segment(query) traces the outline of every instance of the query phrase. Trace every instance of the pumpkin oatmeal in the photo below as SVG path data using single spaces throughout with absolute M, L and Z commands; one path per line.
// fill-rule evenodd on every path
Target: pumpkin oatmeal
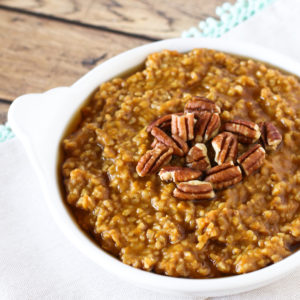
M 205 49 L 196 49 L 185 54 L 167 50 L 149 55 L 143 69 L 125 78 L 116 78 L 101 85 L 89 102 L 81 111 L 81 120 L 75 131 L 63 139 L 64 155 L 62 169 L 66 200 L 80 226 L 105 250 L 130 266 L 170 276 L 193 278 L 210 278 L 250 272 L 264 267 L 280 260 L 296 251 L 300 240 L 300 84 L 297 78 L 259 62 Z M 198 109 L 203 109 L 200 102 L 211 110 L 202 113 L 202 118 L 209 120 L 202 135 L 197 135 L 193 125 L 197 120 Z M 233 172 L 234 177 L 224 181 L 225 172 Z M 165 129 L 172 125 L 172 139 Z M 234 146 L 224 151 L 226 143 Z M 204 181 L 196 180 L 202 176 Z

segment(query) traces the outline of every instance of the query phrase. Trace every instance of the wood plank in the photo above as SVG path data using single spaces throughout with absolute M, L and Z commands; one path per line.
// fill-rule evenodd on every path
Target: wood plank
M 235 2 L 235 0 L 173 0 L 169 1 L 153 0 L 104 0 L 100 1 L 90 0 L 42 0 L 0 0 L 0 4 L 8 7 L 22 9 L 28 11 L 61 18 L 82 23 L 111 29 L 123 32 L 142 35 L 156 39 L 162 39 L 180 36 L 182 31 L 198 24 L 200 20 L 203 20 L 210 16 L 215 16 L 215 8 L 225 2 Z
M 4 124 L 7 120 L 7 114 L 10 104 L 5 102 L 2 102 L 0 99 L 0 124 Z
M 58 86 L 70 85 L 97 64 L 119 53 L 147 42 L 147 41 L 122 35 L 104 32 L 96 29 L 86 28 L 79 26 L 32 16 L 0 10 L 0 99 L 12 100 L 23 93 L 40 92 Z

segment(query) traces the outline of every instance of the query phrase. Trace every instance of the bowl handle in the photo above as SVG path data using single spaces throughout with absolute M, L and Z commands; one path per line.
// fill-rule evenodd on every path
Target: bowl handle
M 80 102 L 80 100 L 76 97 L 72 97 L 73 93 L 71 88 L 67 87 L 59 87 L 40 94 L 29 94 L 18 97 L 12 104 L 8 112 L 8 122 L 13 131 L 23 144 L 31 160 L 34 164 L 38 164 L 40 168 L 43 167 L 46 158 L 53 147 L 57 148 L 66 125 L 66 121 L 70 119 L 76 106 L 73 100 Z
M 49 125 L 49 120 L 59 122 L 60 120 L 61 108 L 64 99 L 68 100 L 70 96 L 70 87 L 59 87 L 40 94 L 28 94 L 21 96 L 14 100 L 9 109 L 8 114 L 8 122 L 15 134 L 22 140 L 24 136 L 30 137 L 32 141 L 37 138 L 41 138 L 43 134 L 50 130 Z

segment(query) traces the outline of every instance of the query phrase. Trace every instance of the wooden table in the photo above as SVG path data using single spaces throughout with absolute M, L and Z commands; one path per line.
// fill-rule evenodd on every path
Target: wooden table
M 10 103 L 18 96 L 27 93 L 41 92 L 57 86 L 66 86 L 71 84 L 96 65 L 117 54 L 124 51 L 151 41 L 180 36 L 182 31 L 197 25 L 199 21 L 215 15 L 216 6 L 223 4 L 225 0 L 118 0 L 0 0 L 0 123 L 4 123 Z

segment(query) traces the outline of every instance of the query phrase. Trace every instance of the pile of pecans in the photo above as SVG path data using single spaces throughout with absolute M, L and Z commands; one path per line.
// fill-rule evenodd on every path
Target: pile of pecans
M 187 200 L 211 199 L 215 197 L 215 190 L 223 189 L 242 181 L 243 175 L 248 176 L 261 167 L 265 158 L 265 150 L 270 151 L 276 150 L 282 140 L 282 136 L 274 125 L 268 121 L 257 124 L 246 120 L 234 120 L 224 123 L 220 134 L 221 124 L 220 115 L 221 109 L 215 103 L 203 97 L 196 96 L 185 105 L 184 113 L 168 114 L 154 121 L 147 127 L 147 131 L 155 138 L 151 145 L 152 149 L 146 152 L 140 159 L 136 168 L 138 175 L 142 177 L 159 171 L 158 175 L 162 181 L 172 181 L 176 183 L 176 187 L 173 192 L 174 197 Z M 167 165 L 174 155 L 185 158 L 185 167 Z M 238 143 L 253 145 L 244 153 L 238 157 Z M 214 152 L 214 158 L 213 167 L 208 155 L 207 146 L 211 145 Z

